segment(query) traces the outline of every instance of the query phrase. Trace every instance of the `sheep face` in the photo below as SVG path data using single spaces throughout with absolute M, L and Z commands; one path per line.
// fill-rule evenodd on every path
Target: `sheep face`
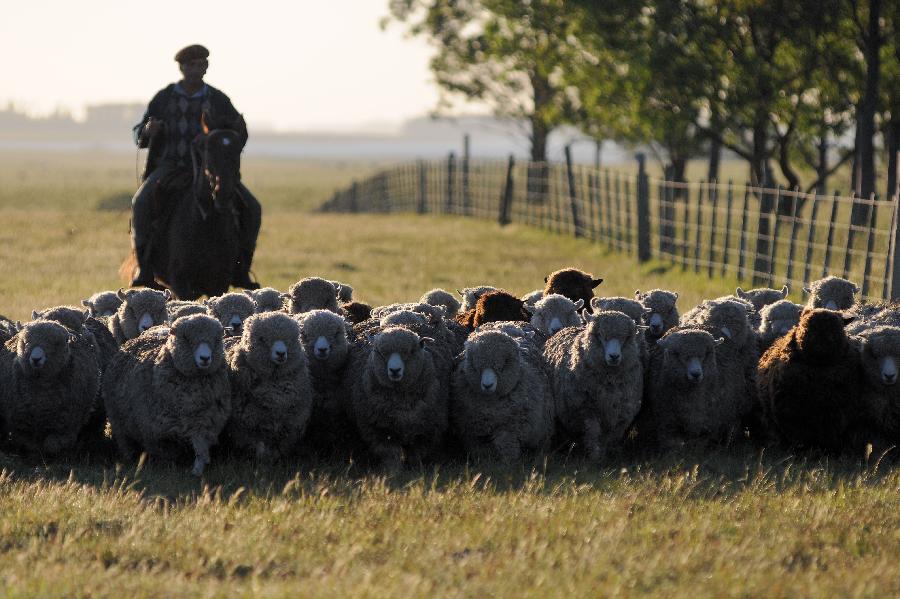
M 643 324 L 647 326 L 650 334 L 657 337 L 662 335 L 677 322 L 679 317 L 676 305 L 678 293 L 655 289 L 647 293 L 635 292 L 635 298 L 644 306 L 645 311 L 642 317 Z
M 789 287 L 786 285 L 780 290 L 765 288 L 761 288 L 745 291 L 740 287 L 737 288 L 735 293 L 738 298 L 748 301 L 753 304 L 754 308 L 759 312 L 766 306 L 785 299 L 789 293 Z
M 331 360 L 341 364 L 346 357 L 349 349 L 345 320 L 338 315 L 326 310 L 315 310 L 306 314 L 300 322 L 300 337 L 307 356 L 312 360 L 322 362 Z
M 476 327 L 486 322 L 505 321 L 528 321 L 532 315 L 525 309 L 524 304 L 521 300 L 503 291 L 492 291 L 481 296 L 476 303 L 474 321 Z
M 424 347 L 427 340 L 402 327 L 390 327 L 374 337 L 368 368 L 380 385 L 387 387 L 403 387 L 413 383 L 420 377 L 424 364 Z
M 249 317 L 242 335 L 241 344 L 244 349 L 247 361 L 255 372 L 269 374 L 277 370 L 292 371 L 305 365 L 306 359 L 300 340 L 300 325 L 284 313 L 266 313 Z
M 844 327 L 851 319 L 838 312 L 825 309 L 813 309 L 803 311 L 798 328 L 794 333 L 797 347 L 804 353 L 823 363 L 829 363 L 840 358 L 840 351 L 848 342 Z
M 475 308 L 480 297 L 490 292 L 498 291 L 497 288 L 489 286 L 481 286 L 477 287 L 466 288 L 457 291 L 463 300 L 459 312 L 465 312 Z
M 326 309 L 334 312 L 338 312 L 337 297 L 338 291 L 332 282 L 316 277 L 308 277 L 294 284 L 289 290 L 289 311 L 293 314 L 298 314 L 320 309 Z
M 442 289 L 434 289 L 424 294 L 419 302 L 443 308 L 445 316 L 452 318 L 460 311 L 461 306 L 460 302 L 450 293 Z
M 716 335 L 723 337 L 730 343 L 740 347 L 744 345 L 750 332 L 750 324 L 748 318 L 748 312 L 749 304 L 740 301 L 728 300 L 722 300 L 714 303 L 710 308 L 706 325 L 713 329 Z
M 484 331 L 471 336 L 465 345 L 465 356 L 462 367 L 469 387 L 486 396 L 498 395 L 503 396 L 509 394 L 520 380 L 522 367 L 520 354 L 516 341 L 506 334 L 499 331 Z
M 25 376 L 29 378 L 53 379 L 69 362 L 71 353 L 70 344 L 76 340 L 72 333 L 59 323 L 47 320 L 38 320 L 26 324 L 18 334 L 16 344 L 16 359 L 18 366 Z
M 167 290 L 163 292 L 150 289 L 131 289 L 126 292 L 122 290 L 119 291 L 119 297 L 123 301 L 117 313 L 119 317 L 119 324 L 126 339 L 134 339 L 146 330 L 154 326 L 168 323 L 168 314 L 166 308 L 166 303 L 171 297 L 171 293 Z
M 552 294 L 536 302 L 530 322 L 536 329 L 548 337 L 553 335 L 564 328 L 572 326 L 578 326 L 583 323 L 578 313 L 584 306 L 582 299 L 575 302 L 559 294 Z
M 589 274 L 576 269 L 564 269 L 554 272 L 545 279 L 546 286 L 544 290 L 544 296 L 555 293 L 563 295 L 573 301 L 582 300 L 586 309 L 591 312 L 590 300 L 594 297 L 593 290 L 603 282 L 602 278 L 594 278 Z
M 176 369 L 184 376 L 201 376 L 215 372 L 222 368 L 225 361 L 223 343 L 223 326 L 215 319 L 206 315 L 192 315 L 176 320 L 169 331 L 166 349 L 171 356 Z
M 859 291 L 858 286 L 848 280 L 837 277 L 827 277 L 811 283 L 808 288 L 804 288 L 810 295 L 807 302 L 806 308 L 823 308 L 831 310 L 847 310 L 854 304 L 854 297 Z
M 639 330 L 633 320 L 624 313 L 613 311 L 603 311 L 591 316 L 585 311 L 584 315 L 587 325 L 589 344 L 585 351 L 588 355 L 591 364 L 615 368 L 622 364 L 624 356 L 633 352 L 636 356 L 637 352 L 630 347 L 637 343 L 636 336 Z
M 257 307 L 255 301 L 245 293 L 230 293 L 217 297 L 208 299 L 205 303 L 208 313 L 219 321 L 223 327 L 229 329 L 231 335 L 238 335 L 242 333 L 243 324 L 249 317 L 257 312 Z
M 353 287 L 335 280 L 331 280 L 330 282 L 335 288 L 336 299 L 341 303 L 350 303 L 353 299 Z
M 668 334 L 657 342 L 657 347 L 663 351 L 663 357 L 661 370 L 666 378 L 667 383 L 681 387 L 696 385 L 700 384 L 704 379 L 714 376 L 717 368 L 716 363 L 715 350 L 717 346 L 723 343 L 722 339 L 717 340 L 708 332 L 696 329 L 685 329 Z
M 95 294 L 86 300 L 82 300 L 82 305 L 89 309 L 91 317 L 109 317 L 116 313 L 122 302 L 114 291 L 106 291 Z
M 761 318 L 760 333 L 764 335 L 769 334 L 778 337 L 784 336 L 795 326 L 799 323 L 802 307 L 788 300 L 781 300 L 764 307 L 760 313 Z
M 868 379 L 873 386 L 893 386 L 897 384 L 900 367 L 900 327 L 883 326 L 867 330 L 862 336 L 861 351 L 862 363 Z

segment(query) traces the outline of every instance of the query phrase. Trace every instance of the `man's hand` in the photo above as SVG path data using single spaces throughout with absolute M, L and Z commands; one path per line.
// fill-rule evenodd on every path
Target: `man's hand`
M 162 121 L 151 116 L 144 127 L 142 134 L 142 138 L 146 140 L 152 139 L 159 131 L 163 125 Z

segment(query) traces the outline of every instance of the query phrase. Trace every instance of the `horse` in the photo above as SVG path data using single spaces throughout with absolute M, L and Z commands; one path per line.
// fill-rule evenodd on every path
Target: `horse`
M 240 133 L 245 126 L 241 118 L 212 127 L 209 115 L 203 114 L 203 132 L 192 144 L 193 180 L 189 185 L 179 184 L 177 175 L 170 180 L 161 182 L 156 191 L 159 209 L 156 219 L 157 225 L 148 249 L 155 279 L 161 287 L 170 289 L 176 299 L 195 300 L 203 295 L 211 297 L 227 293 L 239 258 L 240 226 L 237 203 L 241 201 L 237 187 L 240 169 L 240 157 L 244 138 Z M 132 256 L 121 265 L 120 274 L 132 276 L 137 260 L 132 252 Z

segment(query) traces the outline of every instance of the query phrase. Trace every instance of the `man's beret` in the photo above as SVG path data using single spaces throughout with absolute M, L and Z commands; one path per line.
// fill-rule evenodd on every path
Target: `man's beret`
M 178 51 L 175 56 L 175 60 L 179 63 L 184 63 L 196 59 L 206 59 L 209 55 L 209 50 L 201 45 L 193 44 L 195 45 L 190 45 Z

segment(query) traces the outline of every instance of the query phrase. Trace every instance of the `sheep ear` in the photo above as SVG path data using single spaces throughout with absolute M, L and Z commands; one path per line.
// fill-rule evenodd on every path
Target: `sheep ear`
M 87 322 L 91 315 L 89 310 L 84 310 L 83 312 L 82 310 L 83 318 L 83 323 Z
M 171 300 L 173 296 L 171 290 L 169 289 L 163 289 L 163 294 L 166 300 L 167 301 Z
M 434 339 L 430 337 L 421 337 L 419 341 L 419 344 L 420 348 L 425 348 L 427 343 L 434 343 Z
M 548 278 L 550 277 L 546 276 L 544 278 L 544 282 L 545 284 L 548 283 Z
M 234 327 L 229 325 L 230 326 L 223 327 L 223 334 L 229 335 L 229 336 L 233 335 L 237 332 L 236 331 Z
M 714 343 L 716 347 L 721 346 L 726 341 L 724 337 L 720 337 L 715 340 Z
M 82 301 L 81 299 L 81 304 L 86 307 L 91 307 L 91 303 L 88 300 L 84 299 Z
M 811 293 L 811 291 L 810 287 L 805 286 L 803 287 L 802 288 L 803 292 L 809 294 Z
M 70 333 L 68 336 L 67 343 L 69 345 L 74 345 L 77 341 L 77 336 L 74 334 Z
M 855 321 L 856 320 L 856 316 L 855 315 L 847 314 L 842 314 L 843 322 L 845 326 Z
M 590 301 L 590 307 L 594 310 L 598 310 L 598 312 L 601 308 L 601 299 L 596 297 L 592 297 Z M 584 300 L 579 300 L 582 301 Z
M 592 314 L 586 308 L 581 311 L 582 320 L 583 319 L 585 323 L 590 323 L 594 318 Z
M 281 293 L 280 296 L 282 300 L 289 300 L 291 297 L 291 295 L 287 293 Z
M 457 289 L 456 291 L 458 295 L 464 298 L 465 297 L 465 293 L 461 290 Z
M 116 293 L 116 295 L 119 299 L 124 301 L 127 297 L 127 293 L 125 292 L 124 288 L 119 288 Z
M 584 305 L 584 300 L 580 298 L 575 302 L 575 305 L 576 311 L 582 309 Z
M 596 279 L 592 279 L 592 289 L 597 287 L 598 286 L 602 283 L 604 279 L 600 278 Z
M 41 317 L 41 313 L 39 311 L 35 310 L 33 310 L 31 314 L 31 318 L 32 320 L 36 320 L 40 318 Z
M 639 301 L 643 299 L 641 294 L 640 290 L 635 290 L 634 294 L 634 298 Z
M 741 287 L 737 287 L 736 291 L 736 295 L 740 298 L 744 299 L 748 299 L 748 294 Z
M 651 308 L 644 308 L 643 310 L 643 314 L 648 315 L 652 315 L 653 313 L 653 309 Z
M 856 294 L 860 292 L 860 288 L 858 286 L 854 285 L 853 286 L 853 294 Z
M 782 289 L 781 291 L 783 299 L 784 298 L 786 298 L 789 294 L 789 289 L 788 285 L 785 284 Z
M 678 299 L 679 295 L 679 293 L 677 292 L 673 292 L 673 294 L 676 300 Z
M 243 293 L 252 299 L 256 299 L 254 297 L 253 291 L 248 289 L 245 289 Z
M 531 330 L 523 332 L 525 333 L 525 338 L 530 339 L 532 339 L 536 337 L 536 331 Z
M 526 304 L 523 304 L 522 308 L 524 312 L 526 312 L 529 316 L 533 316 L 535 312 L 535 308 Z

